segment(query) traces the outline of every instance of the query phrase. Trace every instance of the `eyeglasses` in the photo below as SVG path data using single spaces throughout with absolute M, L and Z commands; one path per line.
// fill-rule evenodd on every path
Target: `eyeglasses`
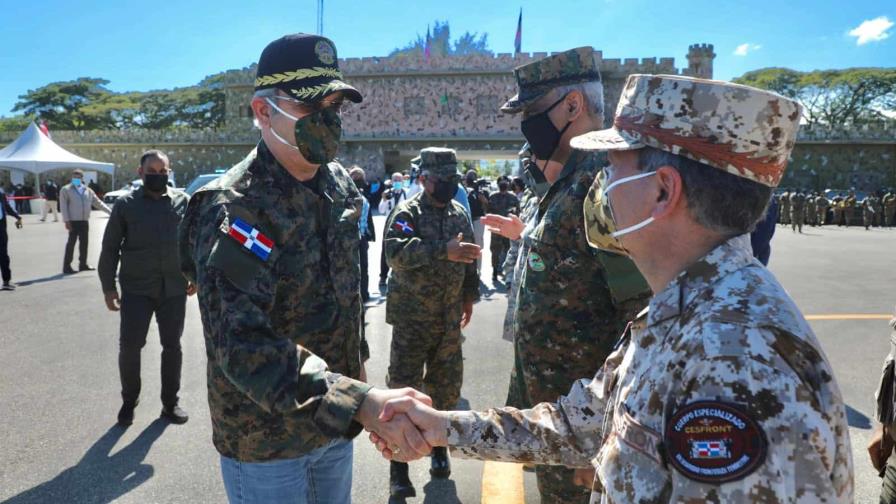
M 307 102 L 298 100 L 288 97 L 278 95 L 274 95 L 273 98 L 294 103 L 309 113 L 313 113 L 321 111 L 325 109 L 329 109 L 334 111 L 340 115 L 348 111 L 352 102 L 341 98 L 331 101 Z

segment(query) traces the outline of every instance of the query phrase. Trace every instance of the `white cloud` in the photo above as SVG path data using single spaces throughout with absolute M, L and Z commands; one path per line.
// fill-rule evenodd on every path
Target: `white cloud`
M 762 45 L 747 43 L 745 43 L 738 46 L 735 50 L 733 54 L 737 56 L 746 56 L 750 52 L 755 51 L 761 49 Z
M 888 31 L 895 23 L 885 16 L 881 16 L 873 19 L 864 21 L 857 27 L 847 33 L 851 36 L 856 37 L 856 41 L 857 45 L 863 45 L 870 42 L 881 41 L 889 37 Z

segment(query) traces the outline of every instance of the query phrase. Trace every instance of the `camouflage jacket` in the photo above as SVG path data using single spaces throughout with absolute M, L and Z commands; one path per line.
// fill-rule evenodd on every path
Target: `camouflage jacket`
M 681 273 L 651 300 L 649 310 L 632 324 L 617 348 L 592 380 L 580 380 L 554 404 L 543 403 L 530 410 L 495 409 L 484 412 L 452 412 L 447 436 L 457 455 L 473 458 L 596 467 L 596 488 L 602 489 L 603 502 L 853 502 L 853 476 L 849 436 L 844 403 L 831 367 L 809 325 L 774 276 L 753 258 L 748 234 L 725 242 Z
M 525 244 L 525 237 L 531 230 L 535 223 L 534 217 L 537 212 L 538 200 L 533 191 L 527 189 L 522 198 L 519 217 L 526 225 L 520 239 L 512 241 L 503 265 L 504 277 L 510 279 L 508 287 L 507 306 L 503 326 L 503 339 L 509 341 L 515 341 L 515 332 L 516 308 L 520 279 L 524 270 L 527 266 L 528 248 Z
M 427 321 L 436 318 L 455 328 L 459 325 L 463 301 L 477 301 L 479 297 L 479 281 L 475 263 L 470 264 L 448 261 L 446 253 L 447 242 L 463 232 L 464 242 L 473 243 L 473 232 L 468 213 L 460 204 L 453 200 L 446 206 L 441 208 L 434 205 L 430 196 L 422 192 L 398 204 L 387 221 L 384 245 L 387 262 L 392 271 L 389 278 L 386 312 L 386 321 L 390 324 L 411 321 Z
M 803 211 L 806 202 L 806 198 L 803 194 L 799 193 L 794 193 L 789 197 L 790 208 L 791 212 L 799 212 Z
M 583 211 L 584 199 L 604 158 L 597 154 L 574 151 L 557 179 L 539 202 L 533 226 L 524 239 L 526 252 L 519 282 L 514 329 L 523 366 L 528 398 L 533 404 L 558 397 L 567 391 L 576 377 L 593 375 L 611 351 L 616 340 L 628 321 L 647 304 L 650 290 L 630 260 L 595 250 L 588 245 L 585 235 Z M 611 261 L 637 276 L 635 292 L 627 290 L 629 282 L 620 275 L 614 278 L 608 276 L 604 261 Z
M 520 202 L 514 194 L 508 191 L 504 192 L 494 192 L 489 196 L 488 205 L 488 209 L 489 213 L 500 215 L 505 217 L 510 214 L 514 214 L 518 215 L 520 212 Z
M 332 437 L 357 435 L 361 427 L 351 420 L 370 387 L 347 377 L 359 377 L 362 354 L 358 253 L 358 219 L 362 202 L 354 185 L 339 163 L 322 166 L 316 180 L 320 195 L 297 181 L 274 159 L 262 141 L 248 157 L 215 181 L 193 195 L 180 229 L 181 270 L 199 286 L 198 296 L 207 352 L 207 382 L 214 443 L 220 454 L 242 461 L 262 461 L 298 457 L 328 442 Z

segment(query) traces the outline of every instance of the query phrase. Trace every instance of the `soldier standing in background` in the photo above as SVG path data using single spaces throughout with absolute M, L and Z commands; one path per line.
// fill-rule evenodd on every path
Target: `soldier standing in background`
M 488 201 L 488 205 L 489 213 L 506 217 L 512 214 L 516 215 L 520 215 L 520 202 L 516 196 L 510 191 L 510 181 L 505 178 L 498 181 L 498 191 L 490 195 Z M 492 269 L 492 281 L 497 283 L 499 275 L 503 275 L 503 264 L 510 246 L 510 239 L 497 234 L 492 234 L 490 241 L 490 246 Z
M 525 238 L 526 253 L 517 291 L 515 323 L 515 362 L 508 397 L 519 399 L 521 407 L 531 407 L 540 402 L 552 401 L 566 392 L 576 379 L 594 374 L 612 350 L 620 332 L 631 318 L 646 305 L 649 292 L 643 278 L 628 258 L 591 249 L 585 240 L 582 207 L 584 199 L 598 169 L 607 162 L 603 155 L 571 149 L 569 141 L 575 136 L 603 127 L 603 87 L 592 47 L 581 47 L 550 56 L 514 69 L 519 92 L 501 107 L 502 112 L 522 115 L 521 129 L 532 150 L 534 160 L 530 167 L 535 194 L 540 196 L 536 213 Z M 535 468 L 542 503 L 588 503 L 590 490 L 577 486 L 573 468 L 540 465 Z M 490 231 L 514 240 L 519 240 L 527 225 L 517 216 L 504 217 L 488 215 L 482 219 Z M 591 468 L 586 463 L 578 468 Z
M 884 210 L 882 202 L 883 195 L 881 190 L 877 190 L 873 195 L 872 205 L 874 210 L 873 225 L 876 226 L 884 226 Z
M 866 230 L 870 229 L 874 222 L 875 212 L 875 199 L 873 195 L 870 194 L 864 198 L 861 203 L 861 206 L 863 214 L 863 224 Z
M 833 224 L 836 224 L 838 227 L 843 225 L 844 203 L 845 198 L 842 192 L 832 198 L 831 202 L 833 217 Z
M 805 196 L 802 190 L 795 190 L 790 196 L 789 200 L 790 206 L 790 221 L 794 234 L 798 229 L 801 234 L 805 216 Z
M 830 205 L 830 203 L 826 197 L 823 193 L 818 193 L 815 199 L 816 211 L 816 224 L 819 226 L 824 226 L 826 222 L 827 211 Z
M 896 219 L 896 191 L 892 187 L 883 198 L 882 203 L 884 210 L 884 225 L 888 227 L 892 227 L 895 219 Z
M 787 225 L 791 224 L 791 202 L 790 204 L 791 193 L 788 188 L 781 196 L 781 204 L 780 208 L 782 219 L 782 224 Z
M 852 222 L 857 204 L 857 199 L 855 193 L 855 188 L 849 190 L 847 197 L 843 200 L 844 216 L 844 223 L 846 227 L 850 226 Z
M 817 209 L 816 202 L 817 193 L 807 192 L 806 203 L 805 220 L 807 225 L 816 226 Z
M 479 299 L 479 282 L 475 262 L 481 253 L 481 246 L 472 243 L 473 231 L 468 214 L 462 205 L 453 200 L 460 178 L 455 150 L 431 147 L 422 150 L 415 162 L 422 176 L 422 192 L 398 205 L 388 217 L 384 242 L 386 259 L 392 271 L 389 281 L 385 320 L 393 326 L 390 359 L 387 381 L 389 388 L 408 387 L 427 391 L 439 408 L 455 408 L 458 402 L 463 381 L 462 330 L 470 321 L 473 311 L 473 303 Z M 410 480 L 406 463 L 393 462 L 390 467 L 390 493 L 393 498 L 415 497 L 416 493 Z M 446 448 L 435 448 L 432 454 L 430 474 L 436 478 L 447 478 L 450 474 L 450 463 Z

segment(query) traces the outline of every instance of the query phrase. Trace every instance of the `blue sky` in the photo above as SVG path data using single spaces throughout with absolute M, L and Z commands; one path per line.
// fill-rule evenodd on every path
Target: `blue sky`
M 334 39 L 340 57 L 380 56 L 426 32 L 426 25 L 437 19 L 449 21 L 455 36 L 467 31 L 488 33 L 490 46 L 495 52 L 512 52 L 518 9 L 523 8 L 523 51 L 557 51 L 590 44 L 610 58 L 675 57 L 678 67 L 685 66 L 687 45 L 701 41 L 716 45 L 715 78 L 729 79 L 756 68 L 781 65 L 801 70 L 858 66 L 896 66 L 896 3 L 892 0 L 774 0 L 732 1 L 583 0 L 521 1 L 469 0 L 435 1 L 325 0 L 324 34 Z M 130 1 L 34 1 L 0 0 L 0 66 L 4 74 L 0 82 L 0 115 L 8 115 L 19 94 L 50 82 L 86 76 L 107 78 L 113 91 L 147 90 L 196 84 L 205 76 L 226 69 L 246 66 L 254 61 L 267 42 L 283 34 L 316 29 L 316 0 L 260 3 L 234 0 Z

